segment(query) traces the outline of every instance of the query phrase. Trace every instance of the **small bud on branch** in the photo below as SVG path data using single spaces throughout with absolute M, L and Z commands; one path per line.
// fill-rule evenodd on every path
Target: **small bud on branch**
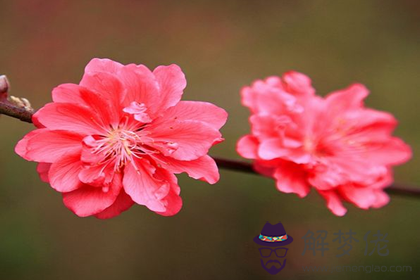
M 0 75 L 0 114 L 7 115 L 21 120 L 27 122 L 32 123 L 32 116 L 35 110 L 31 106 L 29 101 L 25 98 L 20 98 L 12 96 L 8 97 L 8 94 L 10 87 L 9 81 L 5 75 Z
M 9 83 L 7 77 L 4 75 L 0 75 L 0 101 L 6 100 L 7 99 L 7 95 L 9 88 Z

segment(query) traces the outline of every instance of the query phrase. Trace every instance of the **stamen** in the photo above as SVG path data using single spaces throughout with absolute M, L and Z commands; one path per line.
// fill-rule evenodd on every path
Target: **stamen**
M 140 159 L 146 155 L 157 153 L 157 151 L 144 143 L 153 143 L 153 139 L 144 135 L 139 135 L 138 132 L 124 128 L 124 126 L 119 126 L 119 128 L 110 130 L 104 135 L 100 136 L 91 136 L 85 141 L 86 145 L 90 147 L 91 152 L 96 155 L 101 155 L 102 160 L 97 163 L 99 165 L 104 165 L 99 172 L 104 172 L 105 168 L 111 164 L 114 166 L 114 171 L 118 171 L 122 168 L 129 162 L 133 163 L 137 171 L 138 169 L 134 163 L 134 158 Z M 128 118 L 124 118 L 127 124 Z

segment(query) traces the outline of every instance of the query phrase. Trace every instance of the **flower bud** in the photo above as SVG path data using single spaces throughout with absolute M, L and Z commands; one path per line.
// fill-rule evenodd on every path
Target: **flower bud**
M 4 75 L 0 75 L 0 101 L 2 101 L 6 99 L 7 98 L 7 94 L 9 87 L 9 83 L 7 77 Z

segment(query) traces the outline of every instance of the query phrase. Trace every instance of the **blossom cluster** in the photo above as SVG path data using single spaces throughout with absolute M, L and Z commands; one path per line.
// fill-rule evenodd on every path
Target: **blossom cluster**
M 42 180 L 49 183 L 53 189 L 62 194 L 64 205 L 80 217 L 93 216 L 103 219 L 115 217 L 135 204 L 142 205 L 161 215 L 170 216 L 179 212 L 182 205 L 176 174 L 186 172 L 190 177 L 214 184 L 219 180 L 218 168 L 214 160 L 208 154 L 210 147 L 223 141 L 220 129 L 228 119 L 226 111 L 211 103 L 195 101 L 180 101 L 187 83 L 184 74 L 177 65 L 160 66 L 152 71 L 143 65 L 123 65 L 108 59 L 93 59 L 87 66 L 79 84 L 61 84 L 52 91 L 53 102 L 47 104 L 33 115 L 32 121 L 37 127 L 18 142 L 15 152 L 27 160 L 38 162 L 37 170 Z M 278 191 L 305 197 L 313 187 L 327 202 L 327 206 L 335 215 L 342 216 L 347 212 L 341 201 L 348 201 L 363 209 L 383 207 L 390 200 L 384 189 L 393 182 L 392 167 L 405 162 L 412 156 L 410 147 L 392 134 L 397 122 L 391 114 L 364 107 L 363 103 L 369 92 L 362 84 L 354 84 L 345 89 L 333 92 L 324 98 L 316 95 L 309 78 L 299 72 L 288 72 L 281 77 L 273 76 L 243 88 L 241 92 L 243 105 L 250 109 L 251 132 L 238 141 L 237 150 L 240 155 L 253 161 L 255 170 L 275 179 Z

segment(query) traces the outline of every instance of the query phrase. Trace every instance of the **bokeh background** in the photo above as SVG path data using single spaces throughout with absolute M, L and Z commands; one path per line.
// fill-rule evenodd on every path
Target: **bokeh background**
M 189 81 L 183 99 L 209 101 L 226 109 L 231 116 L 222 131 L 226 141 L 212 149 L 211 155 L 239 158 L 235 151 L 235 141 L 248 131 L 248 111 L 240 105 L 239 89 L 257 79 L 294 69 L 308 74 L 321 96 L 356 81 L 366 84 L 371 91 L 367 104 L 375 108 L 392 112 L 401 121 L 396 133 L 412 146 L 415 155 L 420 151 L 419 107 L 420 69 L 420 4 L 415 0 L 290 1 L 64 1 L 1 0 L 0 5 L 0 73 L 8 75 L 12 85 L 11 94 L 28 98 L 36 109 L 51 100 L 51 89 L 61 83 L 78 82 L 88 61 L 94 57 L 106 57 L 125 63 L 141 63 L 153 68 L 159 65 L 175 63 L 181 66 Z M 336 217 L 328 211 L 322 199 L 313 192 L 305 199 L 277 192 L 273 181 L 267 178 L 221 170 L 221 181 L 214 186 L 179 175 L 184 207 L 179 214 L 170 218 L 157 215 L 140 206 L 135 207 L 116 218 L 104 221 L 93 218 L 79 218 L 64 207 L 59 194 L 38 179 L 34 163 L 19 158 L 13 151 L 15 143 L 31 130 L 33 126 L 2 115 L 0 125 L 0 279 L 13 279 L 270 279 L 275 277 L 293 279 L 354 279 L 416 279 L 420 276 L 419 223 L 420 198 L 392 196 L 391 204 L 381 209 L 365 211 L 349 205 L 349 213 L 344 217 Z M 257 235 L 267 220 L 273 223 L 281 221 L 295 240 L 290 246 L 286 268 L 274 277 L 262 270 L 252 238 Z M 302 265 L 412 265 L 412 273 L 303 273 Z M 363 236 L 368 230 L 388 233 L 389 257 L 364 256 Z M 308 231 L 328 230 L 329 251 L 323 256 L 302 255 L 304 234 Z M 415 156 L 410 162 L 395 169 L 395 181 L 420 185 L 420 158 Z M 353 246 L 350 256 L 335 258 L 339 244 L 332 242 L 333 232 L 354 230 L 360 242 Z

